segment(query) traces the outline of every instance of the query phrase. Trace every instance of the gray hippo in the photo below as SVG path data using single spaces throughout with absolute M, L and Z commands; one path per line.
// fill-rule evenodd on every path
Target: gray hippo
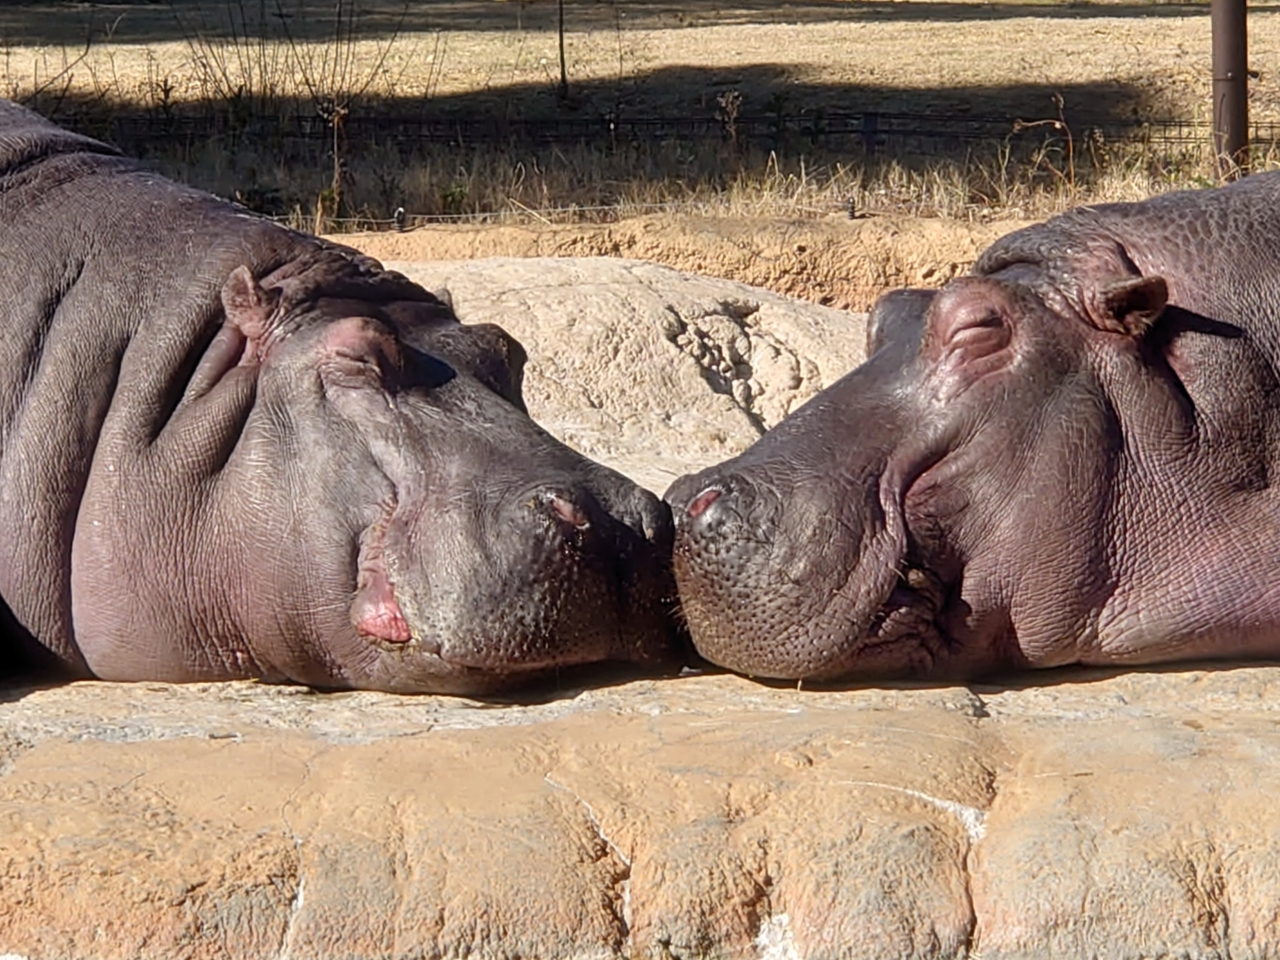
M 1139 203 L 1085 207 L 1006 236 L 984 252 L 971 274 L 934 291 L 898 291 L 880 300 L 869 319 L 868 360 L 733 460 L 676 481 L 666 495 L 676 513 L 675 569 L 683 612 L 698 651 L 712 661 L 750 675 L 777 678 L 965 678 L 993 672 L 1068 664 L 1147 664 L 1190 658 L 1280 657 L 1280 172 L 1216 189 L 1172 193 Z
M 0 648 L 11 664 L 108 679 L 185 681 L 248 678 L 395 691 L 487 692 L 564 666 L 613 659 L 660 666 L 680 659 L 680 638 L 672 626 L 671 521 L 668 506 L 621 476 L 572 452 L 532 423 L 521 400 L 522 348 L 496 326 L 461 324 L 443 301 L 353 250 L 293 232 L 204 193 L 168 182 L 102 144 L 60 129 L 17 105 L 0 101 L 0 320 L 9 359 L 0 365 Z

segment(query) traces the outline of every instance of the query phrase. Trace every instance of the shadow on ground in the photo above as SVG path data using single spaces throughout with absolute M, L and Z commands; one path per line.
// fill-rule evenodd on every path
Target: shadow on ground
M 593 208 L 617 203 L 619 197 L 667 199 L 722 189 L 745 174 L 762 177 L 804 164 L 809 172 L 886 162 L 1003 170 L 1028 160 L 1037 165 L 1032 175 L 1060 175 L 1057 154 L 1043 170 L 1046 144 L 1065 145 L 1068 130 L 1080 141 L 1088 128 L 1126 125 L 1163 112 L 1147 88 L 1116 82 L 1052 86 L 1041 83 L 914 88 L 802 82 L 777 65 L 746 65 L 730 69 L 684 66 L 654 70 L 626 80 L 572 84 L 566 101 L 548 84 L 524 84 L 431 99 L 400 97 L 352 104 L 339 139 L 343 178 L 343 215 L 385 220 L 400 206 L 415 216 L 467 215 L 517 204 L 539 209 L 551 195 L 557 204 Z M 27 103 L 56 122 L 114 144 L 178 180 L 239 200 L 261 213 L 287 217 L 309 214 L 334 180 L 334 135 L 307 98 L 279 98 L 254 104 L 206 100 L 166 110 L 148 104 L 66 96 L 40 96 Z M 885 115 L 872 132 L 860 116 L 868 112 Z M 1092 155 L 1077 149 L 1075 164 L 1090 163 Z M 1057 126 L 1060 96 L 1067 130 Z
M 979 695 L 989 695 L 1045 688 L 1085 687 L 1126 676 L 1161 676 L 1203 671 L 1226 674 L 1265 667 L 1280 667 L 1280 660 L 1267 659 L 1246 661 L 1192 660 L 1172 663 L 1128 666 L 1085 666 L 1077 664 L 1047 669 L 1029 669 L 983 677 L 966 682 L 946 681 L 855 681 L 805 682 L 798 684 L 793 680 L 757 680 L 761 685 L 776 689 L 798 689 L 823 692 L 853 692 L 870 689 L 926 690 L 962 686 Z
M 551 83 L 509 85 L 449 96 L 376 98 L 353 103 L 346 122 L 349 132 L 366 123 L 376 128 L 381 118 L 451 122 L 458 138 L 473 138 L 486 132 L 504 144 L 525 132 L 533 140 L 551 140 L 556 123 L 571 131 L 584 124 L 596 124 L 586 133 L 608 139 L 608 121 L 646 120 L 653 118 L 711 122 L 728 137 L 730 122 L 720 98 L 732 90 L 741 96 L 734 113 L 740 123 L 752 118 L 788 118 L 875 112 L 959 117 L 993 117 L 1034 121 L 1058 117 L 1056 98 L 1062 97 L 1065 120 L 1072 125 L 1126 122 L 1160 113 L 1161 105 L 1146 88 L 1120 82 L 1061 84 L 1029 83 L 922 88 L 811 82 L 798 79 L 789 70 L 767 63 L 726 68 L 685 66 L 662 68 L 623 79 L 571 83 L 565 99 Z M 317 116 L 316 105 L 305 97 L 281 97 L 230 104 L 221 100 L 199 100 L 163 109 L 153 104 L 48 92 L 29 99 L 27 105 L 57 120 L 98 135 L 112 135 L 111 125 L 125 120 L 134 129 L 150 124 L 167 139 L 164 123 L 173 117 L 222 116 L 242 126 L 255 119 L 274 121 L 280 117 Z M 655 124 L 655 137 L 667 136 L 660 124 Z
M 475 696 L 448 695 L 453 699 L 471 701 L 476 709 L 541 705 L 574 699 L 589 690 L 605 690 L 624 686 L 637 681 L 676 679 L 677 673 L 659 674 L 640 670 L 633 665 L 618 663 L 602 663 L 564 669 L 504 693 Z M 0 704 L 17 702 L 36 692 L 64 687 L 76 682 L 73 678 L 57 679 L 46 674 L 36 675 L 17 673 L 0 676 Z M 283 693 L 312 692 L 319 695 L 342 695 L 360 692 L 346 689 L 307 688 L 296 684 L 263 684 L 261 689 L 278 689 Z M 140 691 L 152 688 L 188 687 L 183 684 L 141 682 L 133 685 Z M 708 667 L 692 673 L 721 673 L 716 668 Z M 203 683 L 198 685 L 202 689 L 217 689 L 218 683 Z M 230 689 L 244 681 L 232 681 L 225 686 Z M 404 694 L 407 699 L 430 695 Z M 132 686 L 121 682 L 122 687 Z
M 932 2 L 921 0 L 811 0 L 781 4 L 763 0 L 744 0 L 726 5 L 703 0 L 688 3 L 620 2 L 616 0 L 568 0 L 564 7 L 567 31 L 624 30 L 787 23 L 791 24 L 884 21 L 988 21 L 1022 17 L 1065 19 L 1208 16 L 1208 3 L 1089 2 L 1085 0 L 1066 2 Z M 174 0 L 170 3 L 136 0 L 107 4 L 12 0 L 0 7 L 0 38 L 11 45 L 83 45 L 87 35 L 129 44 L 188 40 L 193 37 L 292 38 L 296 41 L 331 40 L 335 26 L 333 0 L 281 0 L 259 4 L 211 0 Z M 344 7 L 356 35 L 371 39 L 411 33 L 490 31 L 555 31 L 558 5 L 551 2 L 468 0 L 424 3 L 389 0 L 359 0 Z M 1274 9 L 1276 5 L 1253 3 L 1251 10 Z

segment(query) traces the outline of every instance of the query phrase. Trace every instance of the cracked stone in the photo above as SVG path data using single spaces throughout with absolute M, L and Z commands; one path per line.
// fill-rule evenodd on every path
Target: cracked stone
M 525 375 L 525 398 L 532 416 L 565 442 L 660 493 L 679 475 L 735 456 L 784 416 L 862 361 L 865 317 L 794 300 L 733 281 L 694 276 L 655 264 L 609 258 L 540 259 L 388 263 L 431 289 L 447 289 L 463 322 L 497 322 L 524 344 L 530 356 Z

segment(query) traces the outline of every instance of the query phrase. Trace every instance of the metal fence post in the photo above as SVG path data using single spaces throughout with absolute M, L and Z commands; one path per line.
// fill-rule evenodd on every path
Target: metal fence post
M 1232 179 L 1248 170 L 1248 155 L 1246 0 L 1211 0 L 1213 129 L 1213 142 L 1219 174 L 1224 179 Z

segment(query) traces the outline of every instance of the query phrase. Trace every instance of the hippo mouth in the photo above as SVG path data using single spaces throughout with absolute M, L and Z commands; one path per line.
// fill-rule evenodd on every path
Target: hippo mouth
M 395 518 L 396 503 L 384 504 L 381 518 L 365 532 L 361 539 L 356 580 L 356 591 L 351 610 L 351 618 L 358 634 L 369 641 L 392 645 L 400 645 L 415 642 L 421 646 L 421 638 L 415 638 L 396 596 L 395 586 L 387 569 L 386 558 L 387 532 Z
M 719 564 L 704 565 L 677 545 L 676 570 L 681 593 L 681 612 L 699 654 L 714 663 L 748 676 L 779 679 L 830 680 L 845 676 L 895 678 L 919 675 L 931 671 L 950 645 L 938 622 L 946 601 L 947 587 L 935 576 L 922 568 L 910 567 L 896 573 L 890 568 L 891 583 L 878 598 L 852 598 L 844 587 L 823 588 L 782 573 L 770 588 L 763 588 L 749 615 L 734 610 L 735 598 L 757 592 L 743 587 L 742 567 L 736 577 Z
M 419 672 L 456 675 L 466 690 L 493 689 L 508 685 L 505 679 L 606 660 L 624 660 L 646 665 L 666 665 L 672 659 L 668 623 L 648 622 L 674 604 L 673 596 L 665 606 L 627 582 L 627 566 L 641 566 L 653 547 L 609 516 L 589 496 L 551 488 L 512 498 L 486 535 L 481 533 L 470 550 L 425 549 L 421 534 L 429 510 L 424 501 L 408 507 L 400 501 L 384 503 L 380 518 L 361 535 L 350 616 L 357 637 L 372 651 Z
M 931 669 L 948 644 L 938 622 L 946 600 L 947 588 L 940 579 L 922 567 L 908 566 L 899 575 L 899 579 L 881 606 L 866 636 L 856 643 L 855 652 L 859 665 L 880 648 L 886 652 L 893 648 L 917 648 L 918 652 L 909 668 Z

